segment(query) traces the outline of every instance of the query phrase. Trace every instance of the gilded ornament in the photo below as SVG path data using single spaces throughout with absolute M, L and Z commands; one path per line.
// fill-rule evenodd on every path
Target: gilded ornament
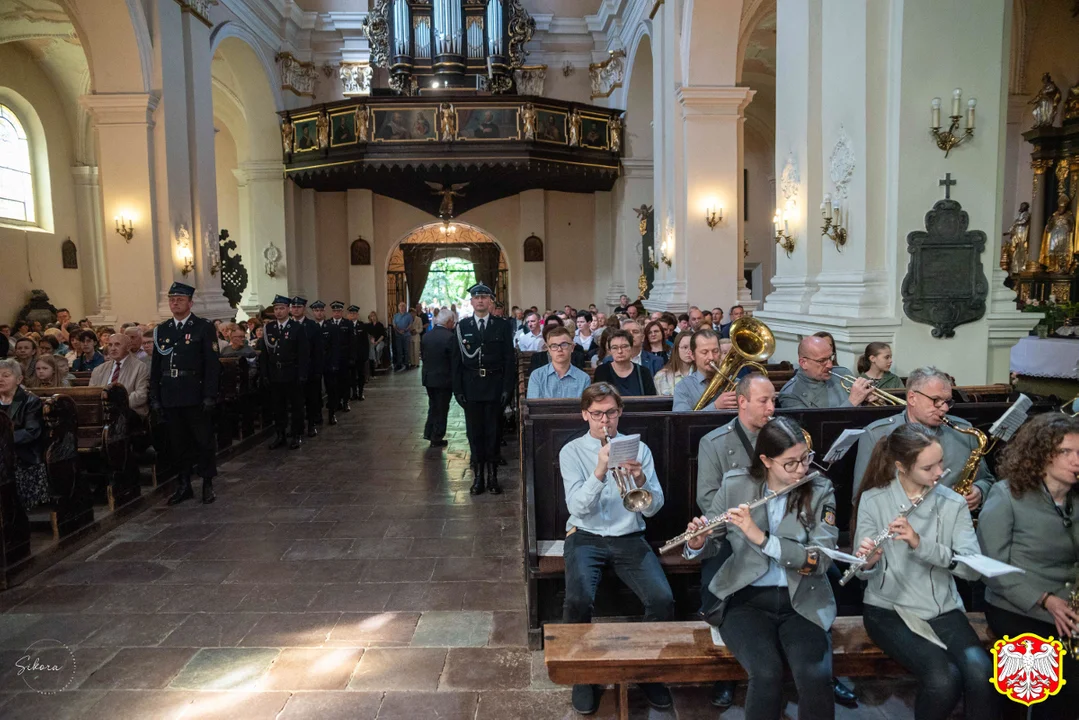
M 442 103 L 439 108 L 441 137 L 442 142 L 451 142 L 457 139 L 457 113 L 452 103 Z
M 369 43 L 371 63 L 378 67 L 387 67 L 389 55 L 389 0 L 376 0 L 373 7 L 362 22 L 360 28 Z
M 575 147 L 579 146 L 581 130 L 581 117 L 578 111 L 575 108 L 569 115 L 569 147 Z
M 1042 78 L 1043 84 L 1041 90 L 1028 104 L 1033 106 L 1032 112 L 1034 120 L 1033 127 L 1040 128 L 1052 126 L 1061 98 L 1061 92 L 1052 80 L 1050 75 L 1047 71 Z
M 534 107 L 531 103 L 527 103 L 522 106 L 521 111 L 523 130 L 523 140 L 534 140 L 536 133 L 536 112 Z
M 1075 216 L 1070 207 L 1070 198 L 1062 192 L 1058 197 L 1058 204 L 1057 209 L 1047 223 L 1045 231 L 1045 239 L 1043 243 L 1041 263 L 1046 266 L 1048 272 L 1061 273 L 1070 272 L 1075 252 L 1073 237 L 1075 226 Z
M 1064 121 L 1079 120 L 1079 82 L 1076 85 L 1070 88 L 1065 100 L 1064 111 Z
M 359 142 L 366 142 L 370 136 L 369 126 L 370 116 L 370 112 L 366 105 L 360 104 L 355 111 L 355 124 L 356 134 Z
M 508 33 L 509 38 L 508 50 L 511 67 L 517 68 L 523 65 L 528 53 L 524 46 L 533 38 L 536 27 L 535 21 L 523 7 L 520 0 L 508 0 L 507 4 L 509 12 Z
M 1030 209 L 1029 203 L 1022 202 L 1016 217 L 1008 234 L 1008 240 L 1002 243 L 1000 265 L 1001 269 L 1013 275 L 1023 271 L 1028 261 L 1029 253 Z
M 326 149 L 329 145 L 329 131 L 330 125 L 329 120 L 325 113 L 320 113 L 317 117 L 316 123 L 318 143 L 319 149 Z
M 613 152 L 617 153 L 621 151 L 622 121 L 620 117 L 614 117 L 609 120 L 610 148 Z
M 283 149 L 284 153 L 288 154 L 293 152 L 295 136 L 295 129 L 291 120 L 286 119 L 282 124 L 281 129 Z

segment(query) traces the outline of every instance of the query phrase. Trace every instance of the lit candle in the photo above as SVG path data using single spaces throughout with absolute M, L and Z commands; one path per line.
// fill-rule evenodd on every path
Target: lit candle
M 834 224 L 839 227 L 842 223 L 841 216 L 841 210 L 838 201 L 837 201 L 832 204 L 834 219 Z
M 774 229 L 776 234 L 778 234 L 779 230 L 780 211 L 776 208 L 775 214 L 773 220 Z
M 832 220 L 832 206 L 830 194 L 826 194 L 823 201 L 820 206 L 823 217 L 827 220 Z
M 119 231 L 120 228 L 119 217 L 114 218 L 116 230 Z
M 972 98 L 967 101 L 967 129 L 972 131 L 975 127 L 975 113 L 976 99 Z
M 941 99 L 938 97 L 932 99 L 931 108 L 931 127 L 938 130 L 940 126 L 940 117 Z
M 952 102 L 952 106 L 951 117 L 960 117 L 961 96 L 962 92 L 960 88 L 953 89 Z

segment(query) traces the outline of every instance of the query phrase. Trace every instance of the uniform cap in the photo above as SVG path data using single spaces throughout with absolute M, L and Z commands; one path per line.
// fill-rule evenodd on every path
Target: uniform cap
M 297 295 L 291 299 L 290 304 L 294 306 L 307 306 L 307 299 L 301 296 Z
M 325 309 L 325 303 L 320 300 L 316 300 L 310 304 L 310 309 Z
M 195 290 L 195 288 L 186 284 L 178 282 L 174 282 L 171 286 L 168 293 L 169 296 L 180 296 L 193 297 Z
M 276 295 L 274 299 L 272 304 L 275 305 L 282 304 L 287 306 L 291 304 L 290 298 L 280 295 Z
M 483 296 L 493 296 L 494 294 L 490 287 L 481 282 L 470 287 L 468 291 L 472 297 Z
M 355 305 L 351 305 L 346 309 L 350 312 L 359 312 L 360 308 Z
M 344 309 L 344 303 L 340 301 L 333 301 L 331 304 L 331 309 L 336 310 Z

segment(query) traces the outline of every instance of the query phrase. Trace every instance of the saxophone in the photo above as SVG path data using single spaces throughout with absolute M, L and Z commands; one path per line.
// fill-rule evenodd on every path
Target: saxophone
M 1069 590 L 1067 601 L 1070 609 L 1074 612 L 1079 612 L 1079 576 L 1076 580 L 1065 587 Z M 1062 638 L 1062 645 L 1067 654 L 1074 660 L 1079 660 L 1079 637 L 1073 635 L 1066 638 Z
M 971 492 L 976 477 L 982 460 L 989 450 L 988 436 L 977 428 L 961 426 L 944 417 L 942 422 L 952 429 L 962 434 L 974 436 L 977 441 L 977 446 L 969 455 L 962 469 L 956 482 L 952 487 L 955 492 L 964 496 Z

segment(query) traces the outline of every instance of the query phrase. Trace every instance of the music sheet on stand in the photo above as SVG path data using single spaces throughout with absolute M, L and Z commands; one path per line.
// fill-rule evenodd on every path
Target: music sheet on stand
M 608 462 L 608 467 L 615 467 L 629 461 L 636 460 L 638 456 L 640 440 L 640 434 L 635 434 L 626 436 L 620 436 L 610 441 L 610 448 Z

